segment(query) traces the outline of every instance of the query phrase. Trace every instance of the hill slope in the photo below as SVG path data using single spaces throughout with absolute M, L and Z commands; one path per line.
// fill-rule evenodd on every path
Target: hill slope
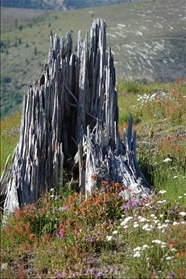
M 39 0 L 41 1 L 35 0 L 2 0 L 1 2 L 1 6 L 8 7 L 34 9 L 56 10 L 76 9 L 80 9 L 88 7 L 92 7 L 108 5 L 122 3 L 127 2 L 131 2 L 131 0 L 93 0 L 95 1 L 89 0 Z M 134 0 L 137 1 L 139 0 Z
M 24 93 L 29 82 L 36 80 L 41 73 L 43 69 L 49 48 L 49 35 L 54 33 L 65 36 L 66 32 L 71 31 L 73 35 L 74 52 L 76 49 L 77 33 L 80 29 L 83 38 L 87 30 L 89 31 L 94 18 L 103 18 L 107 24 L 107 46 L 111 47 L 114 57 L 117 76 L 125 78 L 143 79 L 169 81 L 186 76 L 186 48 L 185 25 L 184 0 L 165 0 L 147 1 L 134 2 L 96 8 L 78 10 L 45 12 L 42 10 L 35 10 L 2 8 L 2 30 L 0 46 L 1 46 L 1 65 L 2 69 L 1 82 L 1 118 L 9 114 L 14 111 L 19 109 L 22 102 L 22 94 Z

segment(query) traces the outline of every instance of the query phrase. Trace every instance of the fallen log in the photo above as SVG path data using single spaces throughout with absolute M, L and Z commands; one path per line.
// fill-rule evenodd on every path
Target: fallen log
M 72 39 L 71 34 L 67 33 L 65 38 L 60 38 L 56 35 L 50 37 L 50 46 L 47 63 L 38 83 L 30 84 L 24 96 L 21 125 L 20 138 L 12 159 L 12 165 L 6 178 L 6 196 L 4 206 L 5 212 L 11 212 L 17 207 L 21 207 L 25 204 L 35 202 L 44 192 L 54 187 L 59 191 L 63 181 L 63 174 L 64 168 L 69 168 L 72 172 L 76 166 L 79 188 L 83 194 L 90 193 L 95 186 L 99 188 L 103 179 L 110 183 L 117 181 L 126 187 L 122 194 L 124 198 L 128 198 L 128 188 L 133 195 L 144 196 L 151 194 L 151 189 L 139 168 L 136 157 L 136 134 L 132 135 L 132 116 L 130 116 L 128 130 L 124 131 L 123 140 L 120 139 L 118 128 L 118 101 L 115 76 L 114 60 L 111 54 L 111 49 L 106 50 L 106 25 L 104 20 L 98 19 L 93 22 L 90 33 L 90 43 L 88 39 L 88 32 L 83 40 L 79 31 L 77 45 L 77 54 L 72 54 Z M 97 178 L 92 180 L 92 175 Z

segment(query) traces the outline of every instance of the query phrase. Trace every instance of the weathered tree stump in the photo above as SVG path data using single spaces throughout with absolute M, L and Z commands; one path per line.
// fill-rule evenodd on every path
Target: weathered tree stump
M 1 187 L 6 184 L 6 196 L 4 209 L 9 212 L 28 203 L 34 202 L 48 189 L 52 187 L 59 189 L 63 181 L 63 168 L 78 169 L 79 189 L 84 193 L 90 192 L 96 183 L 98 189 L 103 179 L 109 182 L 117 181 L 124 185 L 126 190 L 130 187 L 132 193 L 143 196 L 151 194 L 151 189 L 139 168 L 136 158 L 136 134 L 132 135 L 132 115 L 129 121 L 128 131 L 124 133 L 124 138 L 122 142 L 118 130 L 118 100 L 115 85 L 115 73 L 114 62 L 110 49 L 106 51 L 106 26 L 104 20 L 98 19 L 93 22 L 90 34 L 90 44 L 88 40 L 88 33 L 83 40 L 78 32 L 77 55 L 72 53 L 72 39 L 71 34 L 67 33 L 65 38 L 60 38 L 56 35 L 50 37 L 50 48 L 44 72 L 37 83 L 29 85 L 27 91 L 24 96 L 22 116 L 20 138 L 12 159 L 12 165 L 7 175 L 1 182 Z M 122 195 L 126 196 L 125 190 Z M 92 179 L 93 174 L 96 179 Z

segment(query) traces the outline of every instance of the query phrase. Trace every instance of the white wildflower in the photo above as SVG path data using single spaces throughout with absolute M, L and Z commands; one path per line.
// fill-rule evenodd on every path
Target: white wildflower
M 166 218 L 165 223 L 172 224 L 174 222 L 171 220 L 167 219 Z
M 168 261 L 172 260 L 174 257 L 172 256 L 167 256 L 166 259 Z
M 161 245 L 162 248 L 166 246 L 166 243 L 160 240 L 152 240 L 152 244 L 153 243 Z
M 131 216 L 126 217 L 123 221 L 122 221 L 120 225 L 122 226 L 126 225 L 129 221 L 133 219 L 133 217 Z
M 159 224 L 158 227 L 158 229 L 163 229 L 168 227 L 168 224 Z
M 161 230 L 162 233 L 165 233 L 167 231 L 168 225 L 169 224 L 164 224 L 160 225 L 162 224 L 158 224 L 158 229 Z
M 170 251 L 172 252 L 176 252 L 178 250 L 174 248 L 171 248 Z
M 115 231 L 112 232 L 113 235 L 114 233 L 114 235 L 118 233 L 119 232 L 115 230 Z
M 160 225 L 161 225 L 160 221 L 158 220 L 153 220 L 153 222 L 159 226 Z
M 163 194 L 166 193 L 166 190 L 161 190 L 160 189 L 159 194 Z
M 153 229 L 153 226 L 148 224 L 145 224 L 142 228 L 143 230 L 150 231 Z
M 178 199 L 182 199 L 184 197 L 180 196 L 179 195 Z
M 147 203 L 143 206 L 147 207 L 150 206 L 150 203 Z
M 144 246 L 143 244 L 142 250 L 144 250 L 150 248 L 150 246 L 146 244 Z
M 136 221 L 133 225 L 134 229 L 135 228 L 139 227 L 139 225 Z
M 128 225 L 124 225 L 123 228 L 126 229 L 128 228 Z
M 8 268 L 8 263 L 3 263 L 2 262 L 1 267 L 2 272 L 3 270 L 7 270 Z
M 162 161 L 164 162 L 172 162 L 172 159 L 171 158 L 167 158 Z
M 185 215 L 186 217 L 186 212 L 182 211 L 178 214 L 184 217 Z
M 110 241 L 112 240 L 112 236 L 106 236 L 107 240 Z
M 158 218 L 154 215 L 156 214 L 150 214 L 151 217 L 155 219 L 156 219 Z
M 176 221 L 174 221 L 172 225 L 177 225 L 180 224 Z
M 135 257 L 140 257 L 140 252 L 138 251 L 132 256 Z
M 140 216 L 138 218 L 140 223 L 141 222 L 149 222 L 149 220 L 144 217 Z
M 156 202 L 159 204 L 167 203 L 166 202 L 166 200 L 161 200 Z
M 137 247 L 133 249 L 134 252 L 139 251 L 143 250 L 142 249 L 142 247 Z

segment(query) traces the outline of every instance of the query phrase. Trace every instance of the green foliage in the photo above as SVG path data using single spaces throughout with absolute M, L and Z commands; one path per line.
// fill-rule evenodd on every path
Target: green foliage
M 186 273 L 185 264 L 185 241 L 184 234 L 186 207 L 180 205 L 180 200 L 172 202 L 163 197 L 163 191 L 146 199 L 136 200 L 132 198 L 126 202 L 118 196 L 121 185 L 115 184 L 104 186 L 101 192 L 96 191 L 86 199 L 81 195 L 76 193 L 70 194 L 58 193 L 53 189 L 47 193 L 35 204 L 26 205 L 21 209 L 16 209 L 2 230 L 2 262 L 14 262 L 18 253 L 23 255 L 29 251 L 34 251 L 34 266 L 36 273 L 42 275 L 43 268 L 56 279 L 61 278 L 62 274 L 67 278 L 96 278 L 108 276 L 108 272 L 117 272 L 119 278 L 152 278 L 156 275 L 165 278 L 172 273 L 177 278 Z M 9 272 L 10 267 L 2 273 L 6 276 Z M 182 188 L 183 198 L 186 202 L 186 194 Z M 23 266 L 21 260 L 18 265 Z
M 19 113 L 15 114 L 14 114 L 6 118 L 1 120 L 1 153 L 0 155 L 1 159 L 0 170 L 0 174 L 2 174 L 4 167 L 6 161 L 8 156 L 10 155 L 10 159 L 12 155 L 19 138 L 19 128 L 20 126 L 21 114 Z M 9 163 L 10 165 L 10 160 Z
M 1 79 L 1 85 L 3 86 L 4 83 L 10 83 L 11 81 L 11 77 L 7 76 L 3 76 L 2 74 Z
M 118 87 L 118 91 L 124 91 L 128 93 L 132 93 L 135 94 L 140 93 L 142 86 L 141 87 L 141 82 L 139 81 L 132 80 L 130 81 L 131 80 L 120 83 L 120 86 Z
M 34 50 L 34 55 L 37 55 L 38 51 L 37 52 L 37 47 L 35 47 Z

